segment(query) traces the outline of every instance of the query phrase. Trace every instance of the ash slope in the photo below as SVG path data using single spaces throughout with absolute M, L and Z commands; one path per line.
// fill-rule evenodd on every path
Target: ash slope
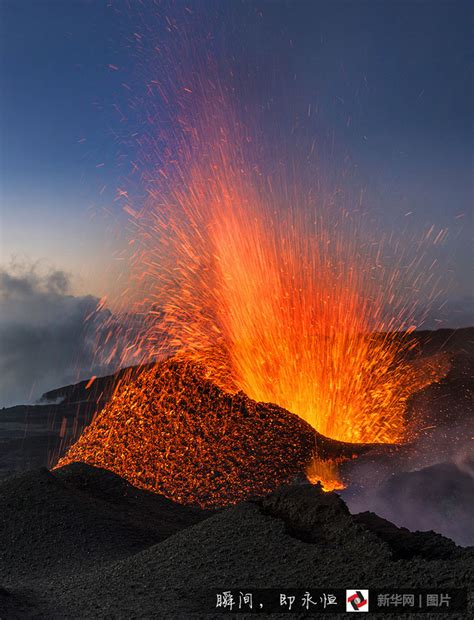
M 11 524 L 0 545 L 2 584 L 0 601 L 5 617 L 72 618 L 135 617 L 202 618 L 210 603 L 205 589 L 240 587 L 335 587 L 350 583 L 363 583 L 370 587 L 469 587 L 474 577 L 474 549 L 461 549 L 451 541 L 433 533 L 410 533 L 370 514 L 352 516 L 337 494 L 325 494 L 317 487 L 301 483 L 283 487 L 264 499 L 240 504 L 213 514 L 177 505 L 164 498 L 135 489 L 113 474 L 84 465 L 73 464 L 51 473 L 39 470 L 3 481 L 0 486 L 2 502 L 8 507 L 6 514 L 1 514 L 3 533 L 8 519 Z M 60 556 L 66 557 L 58 568 Z
M 159 542 L 182 529 L 196 523 L 212 513 L 179 505 L 163 497 L 137 489 L 110 472 L 75 463 L 52 474 L 44 468 L 23 473 L 0 481 L 0 550 L 2 567 L 1 574 L 14 581 L 41 578 L 46 569 L 49 575 L 86 570 L 105 561 L 119 560 Z

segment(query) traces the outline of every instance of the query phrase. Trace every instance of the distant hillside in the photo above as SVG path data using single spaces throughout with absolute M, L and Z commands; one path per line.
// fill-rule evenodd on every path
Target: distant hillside
M 441 350 L 457 354 L 464 354 L 474 357 L 474 327 L 454 329 L 441 329 L 434 331 L 415 331 L 414 336 L 419 342 L 421 352 L 425 355 L 430 355 Z
M 125 380 L 129 379 L 141 370 L 139 367 L 128 367 L 110 375 L 96 378 L 88 388 L 89 380 L 51 390 L 43 394 L 37 404 L 58 403 L 64 404 L 85 403 L 103 404 L 108 401 L 117 387 Z M 413 334 L 419 344 L 419 352 L 423 355 L 431 355 L 440 351 L 445 351 L 457 355 L 462 354 L 474 357 L 474 327 L 458 329 L 441 329 L 434 331 L 418 331 Z
M 51 390 L 43 394 L 37 404 L 59 403 L 62 404 L 85 403 L 94 403 L 95 405 L 107 402 L 111 397 L 115 389 L 123 382 L 135 376 L 144 368 L 148 367 L 148 365 L 140 367 L 128 367 L 120 370 L 113 374 L 101 377 L 92 378 L 78 383 Z

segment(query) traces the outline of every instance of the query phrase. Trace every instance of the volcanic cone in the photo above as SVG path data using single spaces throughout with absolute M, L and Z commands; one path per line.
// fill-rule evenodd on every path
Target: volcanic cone
M 311 426 L 295 415 L 275 405 L 254 402 L 241 392 L 229 395 L 211 382 L 202 367 L 174 358 L 145 369 L 119 390 L 59 462 L 58 467 L 76 461 L 83 462 L 112 471 L 138 487 L 156 492 L 183 504 L 195 504 L 207 507 L 225 506 L 252 497 L 262 496 L 306 470 L 316 453 L 319 459 L 345 458 L 364 448 L 331 440 L 319 435 Z

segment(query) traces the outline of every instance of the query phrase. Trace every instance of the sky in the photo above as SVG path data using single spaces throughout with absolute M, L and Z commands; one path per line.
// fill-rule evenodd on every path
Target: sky
M 280 99 L 289 124 L 293 115 L 311 106 L 320 110 L 311 131 L 333 130 L 356 166 L 360 182 L 372 193 L 378 209 L 389 217 L 412 211 L 420 220 L 451 228 L 456 242 L 451 246 L 456 270 L 456 294 L 468 294 L 472 147 L 471 18 L 470 2 L 346 2 L 292 1 L 242 2 L 235 0 L 218 28 L 227 28 L 237 43 L 230 44 L 239 64 L 254 64 L 255 70 L 245 87 L 246 96 L 264 101 Z M 134 16 L 126 11 L 124 2 L 81 1 L 5 0 L 1 3 L 1 88 L 0 129 L 1 137 L 2 263 L 14 256 L 47 261 L 80 277 L 76 284 L 81 290 L 101 295 L 105 286 L 98 265 L 112 259 L 113 235 L 104 210 L 114 209 L 113 199 L 127 174 L 116 132 L 118 117 L 115 106 L 123 106 L 127 93 L 120 86 L 134 61 L 125 40 L 133 32 Z M 196 1 L 187 3 L 201 22 L 211 22 L 214 14 L 230 3 Z M 151 2 L 145 2 L 145 11 L 156 11 Z
M 132 82 L 137 60 L 130 43 L 138 23 L 160 10 L 164 18 L 187 7 L 192 19 L 211 32 L 217 56 L 229 56 L 241 77 L 238 95 L 244 103 L 271 110 L 263 119 L 263 132 L 281 128 L 274 138 L 288 140 L 299 133 L 322 144 L 322 166 L 340 168 L 349 163 L 357 185 L 363 187 L 375 212 L 389 226 L 449 228 L 449 237 L 437 257 L 448 266 L 450 301 L 458 312 L 449 317 L 450 327 L 470 322 L 468 304 L 472 294 L 472 76 L 472 10 L 470 1 L 383 1 L 293 0 L 239 1 L 191 0 L 185 3 L 131 3 L 133 10 L 124 1 L 80 0 L 1 0 L 0 5 L 0 133 L 1 267 L 5 274 L 37 283 L 57 272 L 64 273 L 68 284 L 63 294 L 85 300 L 89 294 L 100 298 L 113 289 L 115 255 L 120 243 L 121 213 L 115 197 L 126 182 L 133 156 L 127 134 L 133 127 L 122 120 L 131 94 L 122 84 Z

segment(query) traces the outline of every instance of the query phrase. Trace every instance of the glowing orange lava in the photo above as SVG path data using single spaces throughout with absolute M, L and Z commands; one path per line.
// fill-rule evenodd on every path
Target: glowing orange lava
M 136 276 L 133 293 L 140 300 L 137 306 L 143 315 L 152 310 L 150 326 L 140 344 L 148 357 L 170 350 L 204 366 L 215 383 L 233 393 L 241 390 L 256 401 L 275 403 L 299 415 L 325 436 L 348 442 L 398 442 L 404 440 L 404 416 L 406 400 L 411 394 L 446 373 L 445 364 L 432 364 L 414 371 L 406 358 L 413 345 L 410 334 L 414 314 L 419 257 L 410 263 L 411 272 L 404 268 L 402 248 L 398 245 L 393 256 L 387 258 L 384 238 L 375 243 L 355 217 L 342 207 L 335 196 L 298 196 L 299 187 L 289 188 L 284 178 L 265 180 L 242 160 L 243 138 L 237 122 L 229 123 L 226 105 L 224 98 L 216 105 L 207 104 L 215 113 L 211 121 L 204 112 L 197 127 L 190 127 L 169 171 L 160 169 L 151 180 L 147 205 L 134 215 L 136 252 L 132 261 Z M 402 334 L 395 330 L 411 327 Z
M 307 479 L 313 484 L 320 483 L 324 491 L 328 492 L 337 490 L 341 490 L 345 488 L 343 482 L 339 480 L 338 463 L 337 459 L 329 460 L 324 460 L 316 456 L 315 456 L 306 470 Z
M 359 443 L 404 441 L 405 437 L 405 404 L 411 394 L 444 375 L 448 366 L 440 357 L 416 369 L 408 360 L 414 345 L 410 338 L 421 293 L 428 299 L 435 287 L 432 273 L 424 269 L 421 249 L 370 230 L 359 199 L 350 200 L 351 192 L 327 183 L 315 171 L 313 184 L 303 180 L 298 161 L 275 152 L 271 162 L 264 158 L 263 132 L 251 130 L 236 111 L 232 88 L 220 77 L 212 61 L 183 36 L 176 38 L 174 51 L 156 50 L 169 60 L 179 54 L 184 61 L 164 75 L 160 63 L 147 65 L 146 94 L 142 105 L 145 131 L 137 138 L 140 156 L 134 166 L 148 197 L 138 205 L 120 193 L 132 225 L 131 285 L 124 294 L 124 306 L 142 317 L 147 329 L 131 346 L 144 362 L 172 352 L 199 365 L 214 384 L 232 394 L 242 391 L 256 402 L 274 403 L 300 416 L 319 432 L 337 440 Z M 315 460 L 308 473 L 310 479 L 323 479 L 326 488 L 340 488 L 335 468 Z M 441 237 L 432 231 L 427 235 L 436 241 Z
M 331 458 L 350 458 L 355 447 L 330 441 L 320 436 L 300 418 L 273 405 L 256 403 L 243 394 L 229 395 L 207 379 L 203 368 L 176 359 L 171 359 L 135 373 L 117 392 L 58 463 L 58 467 L 78 460 L 114 472 L 138 487 L 161 494 L 180 503 L 198 504 L 204 507 L 219 507 L 267 494 L 283 483 L 289 483 L 309 465 L 317 442 L 319 455 L 326 461 Z

